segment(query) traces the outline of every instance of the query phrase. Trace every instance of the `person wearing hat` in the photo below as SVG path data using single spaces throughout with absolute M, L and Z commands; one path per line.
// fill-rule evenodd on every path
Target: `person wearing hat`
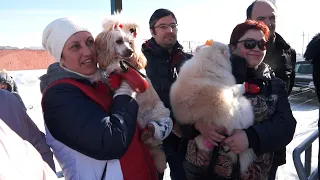
M 18 89 L 16 84 L 11 75 L 10 77 L 7 71 L 8 70 L 2 69 L 4 70 L 0 71 L 0 89 L 3 89 L 12 92 L 18 99 L 24 108 L 26 111 L 27 109 L 21 97 L 18 93 Z
M 13 90 L 13 81 L 12 77 L 9 76 L 7 71 L 4 68 L 1 72 L 0 70 L 0 89 L 4 89 L 9 91 L 12 92 Z
M 113 91 L 109 87 L 106 83 L 96 82 L 92 82 L 95 74 L 100 72 L 97 66 L 96 50 L 94 39 L 89 31 L 68 18 L 59 18 L 48 24 L 43 32 L 42 43 L 43 47 L 47 51 L 55 58 L 56 62 L 50 65 L 47 70 L 47 73 L 40 77 L 40 89 L 43 95 L 42 102 L 43 115 L 46 127 L 47 142 L 51 147 L 61 167 L 66 180 L 73 179 L 71 180 L 90 179 L 119 180 L 123 179 L 132 180 L 152 180 L 156 179 L 156 171 L 151 158 L 149 151 L 140 138 L 140 129 L 137 124 L 138 105 L 135 99 L 136 94 L 126 82 L 122 81 L 120 87 Z

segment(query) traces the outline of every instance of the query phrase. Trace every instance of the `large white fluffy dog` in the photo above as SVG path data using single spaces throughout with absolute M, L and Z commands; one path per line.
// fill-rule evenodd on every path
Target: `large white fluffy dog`
M 217 42 L 212 43 L 198 48 L 193 58 L 187 61 L 181 68 L 178 79 L 176 81 L 172 86 L 170 94 L 170 99 L 174 116 L 182 124 L 193 124 L 197 121 L 203 121 L 209 124 L 213 124 L 219 127 L 225 127 L 227 131 L 228 135 L 230 135 L 234 129 L 246 129 L 254 123 L 253 109 L 250 103 L 243 95 L 245 92 L 245 86 L 242 84 L 236 84 L 234 76 L 232 74 L 232 69 L 227 45 Z M 252 149 L 248 149 L 240 154 L 240 160 L 241 172 L 245 172 L 250 164 L 252 163 L 255 157 L 255 154 Z M 205 139 L 200 134 L 195 140 L 198 148 L 207 151 L 211 150 L 204 145 Z M 236 155 L 230 151 L 228 154 L 236 161 Z
M 105 70 L 109 73 L 115 71 L 121 71 L 119 64 L 120 61 L 124 59 L 131 63 L 135 68 L 145 73 L 145 68 L 147 61 L 141 50 L 141 45 L 138 38 L 139 32 L 139 26 L 135 23 L 129 22 L 123 19 L 118 15 L 107 17 L 103 24 L 103 30 L 96 38 L 96 44 L 99 67 Z M 153 87 L 151 82 L 147 77 L 146 79 L 149 84 L 149 88 L 143 93 L 138 93 L 136 99 L 139 105 L 138 118 L 138 122 L 141 128 L 145 128 L 150 121 L 160 121 L 165 119 L 168 128 L 166 132 L 172 131 L 172 121 L 170 117 L 170 110 L 166 108 Z M 164 153 L 160 148 L 163 139 L 165 138 L 163 134 L 157 134 L 154 139 L 150 139 L 146 143 L 150 149 L 151 156 L 153 157 L 158 172 L 163 173 L 166 167 L 166 158 Z M 157 123 L 153 125 L 157 126 Z

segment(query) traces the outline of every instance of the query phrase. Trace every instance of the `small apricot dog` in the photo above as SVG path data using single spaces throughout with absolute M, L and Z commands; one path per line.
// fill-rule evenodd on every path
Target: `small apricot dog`
M 146 57 L 144 55 L 141 50 L 141 45 L 138 38 L 139 26 L 133 22 L 126 21 L 118 15 L 113 15 L 103 21 L 103 31 L 99 33 L 95 40 L 96 44 L 99 68 L 105 70 L 108 74 L 115 71 L 119 72 L 120 68 L 119 63 L 122 60 L 126 60 L 137 69 L 141 72 L 145 74 L 145 67 L 147 63 Z M 150 121 L 160 121 L 164 119 L 167 119 L 169 130 L 170 132 L 172 129 L 172 121 L 170 117 L 170 110 L 164 106 L 148 77 L 146 79 L 150 87 L 144 93 L 138 93 L 136 99 L 139 105 L 138 118 L 137 120 L 141 128 L 145 128 Z M 162 140 L 167 137 L 163 134 L 159 135 L 156 135 L 152 138 L 150 138 L 145 142 L 149 149 L 158 172 L 163 173 L 166 168 L 166 156 L 161 148 Z
M 202 121 L 208 124 L 212 124 L 218 127 L 223 127 L 227 130 L 227 134 L 230 135 L 234 129 L 245 129 L 254 124 L 253 109 L 249 101 L 243 95 L 245 92 L 245 84 L 236 84 L 235 78 L 232 74 L 232 69 L 229 54 L 228 46 L 218 42 L 211 41 L 206 45 L 200 46 L 196 51 L 194 56 L 183 65 L 180 70 L 179 76 L 171 88 L 170 99 L 173 113 L 178 122 L 182 124 L 193 124 L 197 121 Z M 241 172 L 245 172 L 256 156 L 252 149 L 248 149 L 240 154 L 239 158 L 240 162 Z M 211 152 L 213 147 L 206 145 L 206 139 L 200 135 L 195 138 L 198 149 Z M 230 151 L 226 154 L 231 157 L 235 163 L 237 159 L 237 155 Z M 223 149 L 228 150 L 226 146 Z

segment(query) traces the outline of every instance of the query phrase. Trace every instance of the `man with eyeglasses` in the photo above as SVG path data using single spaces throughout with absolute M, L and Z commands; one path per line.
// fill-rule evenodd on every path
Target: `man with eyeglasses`
M 283 38 L 279 34 L 275 32 L 276 26 L 277 10 L 276 6 L 273 2 L 266 0 L 256 0 L 248 7 L 246 12 L 247 16 L 247 19 L 250 19 L 258 21 L 262 21 L 268 26 L 270 31 L 270 35 L 267 46 L 267 52 L 265 57 L 263 61 L 271 67 L 277 77 L 283 80 L 286 84 L 288 95 L 291 93 L 294 84 L 295 78 L 296 54 L 295 50 L 289 46 Z M 277 151 L 274 155 L 276 156 L 278 161 L 274 162 L 269 176 L 269 180 L 275 179 L 277 168 L 282 165 L 286 163 L 286 149 L 282 148 Z
M 177 40 L 178 24 L 174 13 L 166 9 L 157 9 L 152 15 L 149 21 L 149 26 L 152 37 L 142 45 L 142 50 L 148 61 L 146 68 L 146 72 L 164 105 L 171 110 L 171 107 L 169 97 L 170 87 L 177 78 L 181 64 L 193 56 L 184 52 L 182 47 Z M 185 157 L 187 142 L 181 138 L 178 125 L 175 120 L 171 112 L 171 117 L 174 122 L 173 132 L 164 140 L 163 147 L 170 169 L 171 180 L 182 180 L 186 179 L 183 164 Z M 163 179 L 163 174 L 159 174 L 159 180 Z
M 247 9 L 247 19 L 250 19 L 258 21 L 262 21 L 269 27 L 270 33 L 270 37 L 267 46 L 267 53 L 264 59 L 264 62 L 269 65 L 270 65 L 276 76 L 286 82 L 288 94 L 288 96 L 291 92 L 294 84 L 295 78 L 296 54 L 294 49 L 289 46 L 286 42 L 279 34 L 275 32 L 276 26 L 277 10 L 276 6 L 273 2 L 266 0 L 255 0 Z

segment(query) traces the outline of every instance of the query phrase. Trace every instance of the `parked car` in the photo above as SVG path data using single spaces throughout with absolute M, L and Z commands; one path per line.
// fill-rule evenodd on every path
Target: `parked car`
M 313 92 L 315 89 L 313 82 L 313 75 L 312 77 L 313 70 L 313 66 L 309 63 L 311 62 L 305 61 L 300 61 L 296 63 L 296 68 L 295 70 L 296 74 L 294 88 L 295 86 L 294 90 L 303 90 L 307 88 L 312 89 Z

